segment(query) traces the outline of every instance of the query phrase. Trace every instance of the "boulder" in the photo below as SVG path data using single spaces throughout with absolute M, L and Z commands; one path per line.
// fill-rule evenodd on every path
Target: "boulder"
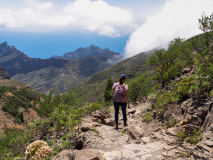
M 132 139 L 136 140 L 138 138 L 142 137 L 144 134 L 144 130 L 138 126 L 132 126 L 127 128 L 127 132 Z
M 55 156 L 54 156 L 52 160 L 74 160 L 75 159 L 73 151 L 69 150 L 64 150 L 58 154 Z
M 97 112 L 92 115 L 94 118 L 101 119 L 102 120 L 108 118 L 106 117 L 108 116 L 100 111 L 95 111 Z
M 90 127 L 88 126 L 82 126 L 81 128 L 82 132 L 86 132 L 90 130 Z
M 74 151 L 75 157 L 75 159 L 73 160 L 105 160 L 105 159 L 102 155 L 98 150 L 90 149 L 86 149 L 84 150 L 76 150 Z
M 98 150 L 90 149 L 86 149 L 84 150 L 73 150 L 75 151 L 68 150 L 64 150 L 58 154 L 54 157 L 53 158 L 52 160 L 105 160 L 101 154 Z
M 135 114 L 136 110 L 133 108 L 131 109 L 129 109 L 127 115 L 131 114 Z
M 166 130 L 166 134 L 172 136 L 176 136 L 176 133 L 174 128 L 169 128 Z
M 213 141 L 209 140 L 207 140 L 204 142 L 206 146 L 211 147 L 213 147 Z
M 114 126 L 114 120 L 113 120 L 109 118 L 105 119 L 104 119 L 102 123 L 109 126 Z

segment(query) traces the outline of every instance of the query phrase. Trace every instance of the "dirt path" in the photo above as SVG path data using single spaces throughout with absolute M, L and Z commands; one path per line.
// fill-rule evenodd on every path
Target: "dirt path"
M 106 160 L 162 160 L 166 159 L 170 160 L 179 159 L 186 159 L 186 155 L 189 154 L 189 150 L 193 148 L 194 146 L 187 144 L 183 146 L 178 143 L 178 138 L 175 132 L 175 127 L 167 129 L 161 122 L 154 120 L 150 123 L 144 123 L 141 121 L 143 116 L 145 115 L 144 110 L 149 107 L 150 103 L 142 103 L 136 106 L 135 106 L 128 110 L 127 114 L 128 122 L 128 127 L 123 127 L 123 123 L 122 114 L 120 110 L 119 117 L 119 129 L 117 130 L 113 127 L 114 121 L 114 110 L 112 107 L 110 115 L 103 114 L 99 111 L 91 117 L 84 118 L 82 125 L 82 130 L 84 131 L 80 136 L 84 137 L 85 143 L 84 149 L 95 149 L 101 152 L 103 156 Z M 193 156 L 188 156 L 187 159 L 195 159 L 191 157 Z

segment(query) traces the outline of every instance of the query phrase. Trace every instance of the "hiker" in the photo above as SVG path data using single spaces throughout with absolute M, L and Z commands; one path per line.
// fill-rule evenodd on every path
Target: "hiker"
M 115 116 L 115 126 L 117 130 L 118 128 L 118 117 L 119 111 L 119 107 L 120 105 L 122 110 L 123 116 L 124 126 L 125 128 L 128 124 L 127 123 L 126 106 L 128 105 L 129 110 L 130 108 L 128 97 L 128 85 L 124 84 L 124 83 L 126 79 L 125 75 L 123 74 L 121 74 L 119 80 L 119 82 L 114 84 L 113 87 L 113 98 L 114 102 Z

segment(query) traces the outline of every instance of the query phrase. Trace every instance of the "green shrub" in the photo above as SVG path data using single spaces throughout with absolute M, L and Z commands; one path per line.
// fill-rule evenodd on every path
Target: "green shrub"
M 192 61 L 192 54 L 191 49 L 192 51 L 192 46 L 190 42 L 184 41 L 184 39 L 176 38 L 170 42 L 167 50 L 163 49 L 157 50 L 155 52 L 147 61 L 147 63 L 148 65 L 157 67 L 156 72 L 156 73 L 153 77 L 154 80 L 158 80 L 158 82 L 169 82 L 171 78 L 172 79 L 179 75 L 180 75 L 181 71 L 185 66 L 190 65 L 191 65 Z
M 188 137 L 185 138 L 185 140 L 195 145 L 201 141 L 202 139 L 202 134 L 201 129 L 195 129 L 193 134 Z
M 179 152 L 179 156 L 182 157 L 190 157 L 191 153 L 192 152 L 185 152 L 187 153 Z
M 10 91 L 10 87 L 2 86 L 0 86 L 0 99 L 6 92 Z
M 121 136 L 124 136 L 126 133 L 125 129 L 122 129 L 121 134 Z
M 88 114 L 90 114 L 94 111 L 102 109 L 102 106 L 100 104 L 94 103 L 90 103 L 92 104 L 87 104 L 85 107 L 85 112 Z
M 170 128 L 175 126 L 176 122 L 175 120 L 170 120 L 172 121 L 166 121 L 166 124 L 167 128 Z
M 177 132 L 177 136 L 179 137 L 181 141 L 185 141 L 184 140 L 187 136 L 184 130 L 182 129 Z
M 99 134 L 99 131 L 97 129 L 93 128 L 92 127 L 91 131 L 97 133 L 95 134 Z
M 28 127 L 30 128 L 24 129 L 26 130 L 14 129 L 6 129 L 2 132 L 0 134 L 0 159 L 14 159 L 14 157 L 21 156 L 25 151 L 26 144 L 34 137 L 34 128 Z
M 184 140 L 191 143 L 195 145 L 195 144 L 199 143 L 202 139 L 202 134 L 201 129 L 195 129 L 193 132 L 193 134 L 189 135 L 186 134 L 184 130 L 180 130 L 177 134 L 181 141 L 185 141 Z
M 146 122 L 147 123 L 151 121 L 153 119 L 152 114 L 153 113 L 149 112 L 146 114 L 147 115 L 142 118 L 142 122 Z
M 148 95 L 152 90 L 151 89 L 153 84 L 151 78 L 151 72 L 146 72 L 148 73 L 145 73 L 132 79 L 127 83 L 128 85 L 129 90 L 128 93 L 129 99 L 133 102 L 135 102 L 141 98 Z

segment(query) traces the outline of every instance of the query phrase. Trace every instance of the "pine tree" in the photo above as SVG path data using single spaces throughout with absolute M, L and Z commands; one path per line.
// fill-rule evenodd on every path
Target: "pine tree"
M 112 101 L 113 96 L 112 93 L 112 88 L 113 84 L 111 76 L 110 75 L 107 81 L 106 87 L 104 92 L 104 96 L 105 102 L 109 102 Z

